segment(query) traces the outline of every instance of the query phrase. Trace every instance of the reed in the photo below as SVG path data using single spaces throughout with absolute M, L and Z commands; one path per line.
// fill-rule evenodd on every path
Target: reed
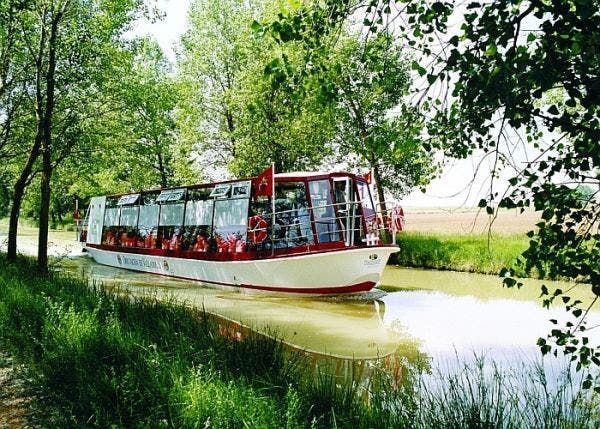
M 577 396 L 577 384 L 570 379 L 571 389 L 554 392 L 540 379 L 533 379 L 524 391 L 515 394 L 518 378 L 527 378 L 529 374 L 506 376 L 501 372 L 489 379 L 484 366 L 455 375 L 445 374 L 432 384 L 431 376 L 403 362 L 402 380 L 391 376 L 390 369 L 373 362 L 362 366 L 368 372 L 350 370 L 350 376 L 338 377 L 326 367 L 315 368 L 302 354 L 290 352 L 278 341 L 258 335 L 232 336 L 203 311 L 188 308 L 176 302 L 115 295 L 96 285 L 90 286 L 83 280 L 56 274 L 46 277 L 36 275 L 32 260 L 21 259 L 18 264 L 8 264 L 0 254 L 0 346 L 29 367 L 52 420 L 44 423 L 47 427 L 284 427 L 288 428 L 375 427 L 417 428 L 440 427 L 587 427 L 598 418 L 598 398 Z

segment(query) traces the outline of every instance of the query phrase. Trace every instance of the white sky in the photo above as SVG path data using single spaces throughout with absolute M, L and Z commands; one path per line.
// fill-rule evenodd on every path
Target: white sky
M 449 163 L 440 177 L 432 181 L 426 188 L 426 193 L 416 190 L 408 196 L 402 200 L 403 206 L 424 208 L 472 206 L 476 205 L 478 201 L 489 193 L 489 173 L 491 165 L 487 164 L 481 167 L 474 181 L 473 177 L 477 160 L 455 160 Z M 151 35 L 156 39 L 170 60 L 174 61 L 176 45 L 180 37 L 186 29 L 187 23 L 187 13 L 191 0 L 156 0 L 155 5 L 165 12 L 165 19 L 154 22 L 146 20 L 139 20 L 133 32 L 139 35 Z M 472 187 L 468 185 L 473 181 Z

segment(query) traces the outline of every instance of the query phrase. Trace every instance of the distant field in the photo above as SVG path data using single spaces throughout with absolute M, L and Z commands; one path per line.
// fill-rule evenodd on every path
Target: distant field
M 415 209 L 405 208 L 406 223 L 404 232 L 399 235 L 400 252 L 390 257 L 390 263 L 404 266 L 496 274 L 504 267 L 513 267 L 518 256 L 529 246 L 525 232 L 535 229 L 540 215 L 532 210 L 521 213 L 515 210 L 501 210 L 495 218 L 487 215 L 484 210 L 472 209 Z M 517 275 L 524 276 L 527 275 L 519 270 Z M 490 227 L 492 235 L 488 237 Z
M 492 234 L 509 235 L 524 233 L 534 228 L 540 216 L 538 211 L 528 210 L 521 214 L 516 210 L 501 210 L 493 221 L 491 217 L 486 214 L 485 210 L 471 209 L 425 209 L 405 208 L 406 232 L 461 234 L 487 234 L 490 223 Z

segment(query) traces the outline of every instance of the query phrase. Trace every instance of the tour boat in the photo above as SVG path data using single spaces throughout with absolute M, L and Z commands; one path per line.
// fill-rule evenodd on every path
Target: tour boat
M 378 284 L 389 256 L 399 249 L 395 244 L 383 244 L 381 228 L 387 228 L 392 238 L 402 228 L 404 219 L 401 207 L 390 208 L 384 218 L 377 213 L 367 181 L 363 176 L 346 173 L 295 173 L 275 174 L 271 167 L 254 178 L 106 196 L 92 197 L 80 237 L 89 255 L 99 264 L 197 281 L 206 285 L 264 291 L 303 294 L 341 294 L 368 291 Z

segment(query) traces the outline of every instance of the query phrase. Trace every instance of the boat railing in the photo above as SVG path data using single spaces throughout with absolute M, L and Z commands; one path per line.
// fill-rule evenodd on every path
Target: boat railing
M 271 222 L 272 226 L 267 230 L 274 248 L 288 247 L 304 244 L 309 246 L 315 243 L 315 238 L 320 243 L 339 241 L 345 241 L 347 245 L 352 245 L 360 234 L 364 234 L 364 226 L 362 222 L 362 216 L 356 208 L 361 204 L 360 200 L 349 202 L 326 204 L 315 207 L 304 207 L 297 209 L 293 209 L 276 211 Z
M 76 241 L 81 243 L 85 243 L 87 239 L 88 228 L 89 224 L 89 216 L 90 206 L 86 210 L 85 216 L 81 219 L 76 219 L 76 226 L 75 230 L 76 234 Z
M 315 243 L 315 238 L 320 243 L 338 241 L 343 241 L 349 246 L 357 244 L 376 245 L 382 242 L 396 243 L 396 236 L 404 227 L 404 215 L 400 206 L 388 202 L 385 210 L 379 210 L 375 211 L 366 209 L 367 205 L 362 200 L 356 200 L 309 207 L 296 208 L 276 211 L 273 215 L 267 214 L 271 219 L 261 226 L 250 224 L 248 228 L 248 239 L 250 244 L 258 234 L 263 233 L 265 238 L 268 237 L 273 248 L 295 247 L 299 245 L 310 245 Z
M 389 200 L 382 203 L 378 201 L 375 205 L 377 209 L 375 214 L 370 220 L 375 223 L 374 229 L 377 229 L 377 235 L 385 241 L 389 241 L 393 244 L 396 244 L 397 234 L 405 229 L 405 216 L 402 206 L 396 201 L 389 201 Z

